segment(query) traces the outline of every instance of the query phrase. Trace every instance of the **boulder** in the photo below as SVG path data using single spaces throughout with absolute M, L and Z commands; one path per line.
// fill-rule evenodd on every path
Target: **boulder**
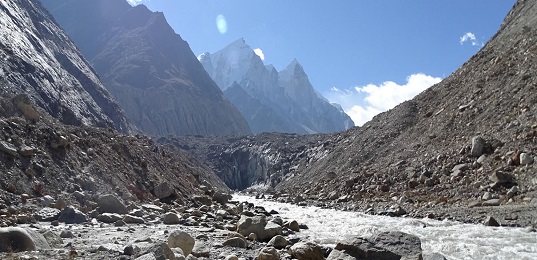
M 472 138 L 472 144 L 470 154 L 471 152 L 471 156 L 478 157 L 482 155 L 484 151 L 485 144 L 487 143 L 485 141 L 482 137 L 478 136 L 477 136 Z
M 229 202 L 230 198 L 231 200 L 231 195 L 225 193 L 219 192 L 218 191 L 213 194 L 213 200 L 223 205 L 224 205 Z
M 259 260 L 280 260 L 280 255 L 276 249 L 272 247 L 265 247 L 258 253 L 257 258 Z
M 424 254 L 423 256 L 423 260 L 447 260 L 444 255 L 443 255 L 439 253 L 432 253 L 428 254 Z
M 241 215 L 241 217 L 237 223 L 237 232 L 242 235 L 244 236 L 248 236 L 252 233 L 256 234 L 257 238 L 260 239 L 260 234 L 264 233 L 264 228 L 267 223 L 265 217 L 261 216 L 254 216 L 250 217 L 245 215 Z
M 0 151 L 1 151 L 10 155 L 14 157 L 17 157 L 18 155 L 17 149 L 10 143 L 4 141 L 0 141 Z
M 298 222 L 294 220 L 290 222 L 288 226 L 289 229 L 296 232 L 299 232 L 300 228 Z
M 115 213 L 102 213 L 104 214 L 100 214 L 97 216 L 97 220 L 106 223 L 114 223 L 119 220 L 121 220 L 124 218 L 120 215 Z
M 48 207 L 44 207 L 46 208 L 43 208 L 36 213 L 34 214 L 34 218 L 38 221 L 52 221 L 57 220 L 60 215 L 61 211 L 57 209 Z
M 99 197 L 98 202 L 99 212 L 107 213 L 111 213 L 126 214 L 129 212 L 127 208 L 124 203 L 119 200 L 115 195 L 110 194 L 106 194 Z
M 485 220 L 483 224 L 486 226 L 492 226 L 497 227 L 501 225 L 497 222 L 497 220 L 490 216 L 488 216 Z
M 145 223 L 145 220 L 143 218 L 135 216 L 128 214 L 123 217 L 123 222 L 129 224 L 141 224 Z
M 280 235 L 276 235 L 278 236 L 274 236 L 268 243 L 268 245 L 273 247 L 277 249 L 282 249 L 286 247 L 289 243 L 286 238 Z
M 211 258 L 211 247 L 209 246 L 205 243 L 201 241 L 197 241 L 195 244 L 193 249 L 192 250 L 192 255 L 196 257 L 201 257 L 213 259 L 215 258 Z
M 398 260 L 402 258 L 409 259 L 422 259 L 421 240 L 416 236 L 397 231 L 392 231 L 390 232 L 382 232 L 367 238 L 361 237 L 355 237 L 339 242 L 330 254 L 327 259 L 332 260 L 338 259 L 342 260 L 359 259 L 373 259 Z
M 180 224 L 180 220 L 181 221 L 178 215 L 170 212 L 171 213 L 166 213 L 163 218 L 163 224 L 170 225 L 175 225 Z
M 63 208 L 58 218 L 58 221 L 67 224 L 80 224 L 88 221 L 88 219 L 87 215 L 80 211 L 70 206 Z
M 152 253 L 156 260 L 157 259 L 175 259 L 175 255 L 168 245 L 169 244 L 167 244 L 163 242 L 152 246 L 145 251 L 147 253 Z
M 0 252 L 12 252 L 33 251 L 38 250 L 51 249 L 46 239 L 39 233 L 35 231 L 30 229 L 26 229 L 15 227 L 8 227 L 6 228 L 0 228 Z
M 154 194 L 157 198 L 161 199 L 169 197 L 175 194 L 175 192 L 173 188 L 169 183 L 170 182 L 161 182 L 159 185 L 155 186 L 154 190 Z
M 260 234 L 258 234 L 258 237 L 260 241 L 268 241 L 277 235 L 281 235 L 282 233 L 282 226 L 278 225 L 278 224 L 273 222 L 269 222 L 264 228 L 264 231 Z
M 299 260 L 324 260 L 324 255 L 322 249 L 318 244 L 311 242 L 307 241 L 309 242 L 299 242 L 295 244 L 289 249 L 289 253 L 294 257 Z
M 226 246 L 240 248 L 246 248 L 248 247 L 248 243 L 244 238 L 240 237 L 233 237 L 223 242 L 223 245 Z
M 174 230 L 168 237 L 168 244 L 171 248 L 175 248 L 177 247 L 182 249 L 185 255 L 189 255 L 192 251 L 194 247 L 195 244 L 195 240 L 187 233 L 183 231 L 179 230 Z
M 525 165 L 532 164 L 534 160 L 532 156 L 530 154 L 526 153 L 521 153 L 520 156 L 520 165 Z

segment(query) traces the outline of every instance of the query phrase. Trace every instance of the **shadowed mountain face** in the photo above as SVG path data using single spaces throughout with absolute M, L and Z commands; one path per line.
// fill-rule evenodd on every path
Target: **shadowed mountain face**
M 131 7 L 125 0 L 97 0 L 93 1 L 73 0 L 64 1 L 42 0 L 44 4 L 74 41 L 99 74 L 104 84 L 123 107 L 131 121 L 141 130 L 154 135 L 176 134 L 181 135 L 222 135 L 245 134 L 250 132 L 247 122 L 237 109 L 225 98 L 218 87 L 207 74 L 185 41 L 169 26 L 162 13 L 153 13 L 142 5 Z
M 224 93 L 239 109 L 248 122 L 253 132 L 268 132 L 301 133 L 305 134 L 334 132 L 346 130 L 354 125 L 351 119 L 339 108 L 331 104 L 318 93 L 314 89 L 301 65 L 295 59 L 283 70 L 279 72 L 271 65 L 264 65 L 262 60 L 255 54 L 252 48 L 245 43 L 243 39 L 239 39 L 216 53 L 204 53 L 198 57 L 209 74 L 224 92 Z
M 39 2 L 26 0 L 0 1 L 0 83 L 1 93 L 10 95 L 25 94 L 36 104 L 63 123 L 75 125 L 94 125 L 104 127 L 113 127 L 123 132 L 130 131 L 125 114 L 103 86 L 92 69 L 79 52 L 76 47 Z

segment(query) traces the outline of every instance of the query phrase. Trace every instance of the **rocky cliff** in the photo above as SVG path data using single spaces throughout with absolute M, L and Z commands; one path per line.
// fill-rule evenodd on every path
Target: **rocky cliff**
M 198 57 L 209 74 L 221 88 L 226 96 L 237 106 L 248 122 L 254 132 L 280 132 L 310 134 L 342 131 L 354 126 L 352 120 L 340 109 L 330 103 L 315 91 L 301 65 L 294 59 L 283 71 L 279 72 L 271 65 L 264 66 L 263 62 L 245 42 L 244 39 L 239 39 L 216 53 L 204 53 Z
M 212 81 L 198 61 L 188 45 L 168 24 L 162 13 L 153 13 L 142 5 L 131 7 L 125 0 L 100 0 L 92 1 L 74 0 L 64 1 L 42 0 L 43 3 L 67 32 L 96 70 L 106 87 L 123 107 L 129 118 L 140 130 L 153 135 L 231 135 L 246 134 L 250 132 L 247 122 L 237 109 L 225 98 L 216 84 Z
M 0 2 L 0 86 L 2 95 L 26 94 L 36 104 L 41 107 L 49 114 L 66 124 L 79 125 L 94 125 L 104 127 L 112 127 L 124 132 L 129 131 L 129 126 L 123 111 L 102 85 L 95 73 L 79 52 L 76 47 L 39 2 L 26 0 L 8 0 Z

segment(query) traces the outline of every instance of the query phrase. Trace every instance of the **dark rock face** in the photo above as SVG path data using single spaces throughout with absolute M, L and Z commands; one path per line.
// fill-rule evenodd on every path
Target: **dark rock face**
M 85 55 L 102 79 L 104 84 L 122 106 L 130 119 L 140 130 L 153 135 L 227 135 L 246 134 L 250 132 L 247 122 L 240 113 L 224 96 L 216 84 L 212 81 L 186 43 L 168 24 L 162 13 L 153 13 L 142 5 L 131 7 L 125 0 L 102 0 L 90 1 L 76 0 L 62 1 L 42 0 L 43 4 L 47 7 Z
M 26 94 L 32 102 L 42 108 L 49 114 L 66 124 L 79 125 L 94 125 L 104 127 L 113 127 L 123 132 L 129 131 L 129 127 L 126 117 L 121 109 L 102 85 L 90 66 L 84 59 L 75 46 L 38 1 L 21 0 L 0 3 L 0 19 L 1 23 L 0 36 L 3 40 L 0 43 L 0 89 L 2 94 Z

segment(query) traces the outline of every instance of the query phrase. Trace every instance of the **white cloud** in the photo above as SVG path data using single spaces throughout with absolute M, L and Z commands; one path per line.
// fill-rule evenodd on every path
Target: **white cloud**
M 350 89 L 340 89 L 333 87 L 330 92 L 325 95 L 329 101 L 340 104 L 346 113 L 351 117 L 355 124 L 360 126 L 372 119 L 375 115 L 388 110 L 405 101 L 411 99 L 415 96 L 431 86 L 441 81 L 441 78 L 433 77 L 420 73 L 411 75 L 407 79 L 407 83 L 400 85 L 391 81 L 387 81 L 379 85 L 369 84 L 362 87 L 357 87 Z
M 476 36 L 471 32 L 467 32 L 467 33 L 460 37 L 460 44 L 462 45 L 466 42 L 470 42 L 472 46 L 475 46 L 479 44 L 476 39 Z
M 255 48 L 257 49 L 254 49 L 254 53 L 262 59 L 260 60 L 263 60 L 264 62 L 265 58 L 263 51 L 259 48 Z
M 133 6 L 141 4 L 143 1 L 144 0 L 127 0 L 127 2 Z

